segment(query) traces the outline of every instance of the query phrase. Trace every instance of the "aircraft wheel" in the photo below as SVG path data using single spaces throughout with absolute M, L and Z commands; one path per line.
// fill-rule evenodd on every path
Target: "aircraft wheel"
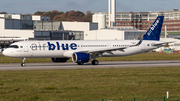
M 92 63 L 92 65 L 98 65 L 99 63 L 99 61 L 97 60 L 93 60 Z
M 83 65 L 85 63 L 79 62 L 81 63 L 76 63 L 79 65 Z
M 24 67 L 25 67 L 25 63 L 21 63 L 21 66 Z

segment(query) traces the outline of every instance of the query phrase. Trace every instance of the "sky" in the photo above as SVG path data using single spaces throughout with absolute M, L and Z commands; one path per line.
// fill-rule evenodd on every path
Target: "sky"
M 12 13 L 19 14 L 33 14 L 38 11 L 44 11 L 46 12 L 54 10 L 66 12 L 67 11 L 73 10 L 76 11 L 81 11 L 85 13 L 87 12 L 85 11 L 98 12 L 108 12 L 108 0 L 0 0 L 1 1 L 0 6 L 0 12 L 6 12 L 9 14 L 14 14 Z M 154 12 L 159 11 L 169 11 L 173 9 L 180 9 L 180 0 L 116 0 L 116 11 L 119 12 L 145 12 L 152 11 Z

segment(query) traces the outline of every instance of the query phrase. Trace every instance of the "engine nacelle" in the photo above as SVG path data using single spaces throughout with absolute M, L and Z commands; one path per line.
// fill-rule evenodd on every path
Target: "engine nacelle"
M 72 61 L 76 63 L 85 63 L 89 61 L 90 59 L 90 57 L 88 53 L 84 53 L 78 52 L 77 53 L 73 53 L 72 57 Z
M 70 58 L 51 58 L 51 61 L 55 63 L 59 63 L 68 62 L 66 61 Z

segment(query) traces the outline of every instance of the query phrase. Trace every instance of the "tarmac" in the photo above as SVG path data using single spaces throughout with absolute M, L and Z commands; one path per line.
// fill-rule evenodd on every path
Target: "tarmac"
M 3 64 L 5 63 L 0 64 L 0 71 L 5 71 L 12 70 L 10 71 L 23 70 L 51 70 L 68 69 L 89 69 L 106 68 L 129 68 L 146 67 L 169 67 L 180 66 L 180 60 L 157 60 L 155 61 L 113 61 L 99 62 L 99 65 L 91 65 L 91 63 L 86 63 L 83 65 L 78 65 L 75 63 L 70 62 L 64 63 L 26 63 L 26 65 L 25 67 L 21 67 L 21 63 L 13 63 Z

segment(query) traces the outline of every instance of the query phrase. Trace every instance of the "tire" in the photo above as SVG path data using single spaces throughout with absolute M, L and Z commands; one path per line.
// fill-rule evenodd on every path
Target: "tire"
M 24 67 L 25 67 L 25 63 L 21 63 L 21 66 Z
M 79 65 L 83 65 L 85 63 L 76 63 Z
M 92 65 L 98 65 L 99 63 L 99 61 L 97 60 L 93 60 L 92 63 Z

